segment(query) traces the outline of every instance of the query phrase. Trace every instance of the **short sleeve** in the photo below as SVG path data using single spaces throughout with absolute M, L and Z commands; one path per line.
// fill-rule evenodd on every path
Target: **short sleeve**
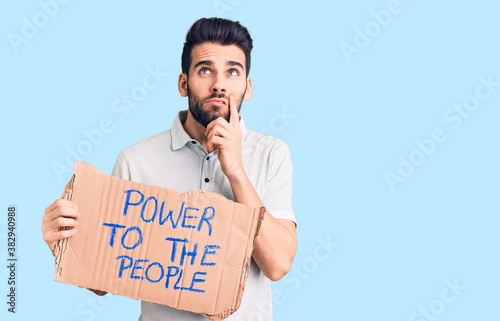
M 122 151 L 119 155 L 116 161 L 112 172 L 112 176 L 127 180 L 130 180 L 130 174 L 128 165 L 125 156 L 124 152 Z
M 278 139 L 270 154 L 266 188 L 262 202 L 271 215 L 277 219 L 287 219 L 297 223 L 292 204 L 293 180 L 293 169 L 289 147 L 282 141 Z

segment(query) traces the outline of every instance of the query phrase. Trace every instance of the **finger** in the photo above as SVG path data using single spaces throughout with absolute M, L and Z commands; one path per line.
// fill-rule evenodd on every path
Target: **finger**
M 75 228 L 71 229 L 56 231 L 45 234 L 44 235 L 44 241 L 49 242 L 56 242 L 62 239 L 65 239 L 70 237 L 76 234 L 77 230 L 78 229 Z
M 42 225 L 42 231 L 44 234 L 53 232 L 61 229 L 72 228 L 76 227 L 78 224 L 77 220 L 61 217 L 58 218 L 52 221 L 46 223 Z
M 211 130 L 207 136 L 208 141 L 209 140 L 213 137 L 215 136 L 222 137 L 229 137 L 229 131 L 224 128 L 221 126 L 217 125 Z
M 58 199 L 55 201 L 45 209 L 45 213 L 47 213 L 53 211 L 55 208 L 60 207 L 73 207 L 77 209 L 78 207 L 74 202 L 67 200 L 60 198 L 62 199 Z
M 207 152 L 210 153 L 214 151 L 217 147 L 218 146 L 216 146 L 210 141 L 208 141 L 207 144 L 207 150 L 208 148 Z
M 210 153 L 214 151 L 217 147 L 214 143 L 212 139 L 208 139 L 207 142 L 207 152 Z
M 219 148 L 223 142 L 224 140 L 224 138 L 217 136 L 212 136 L 212 138 L 207 141 L 207 143 L 209 150 L 208 152 L 210 153 L 214 150 Z
M 229 123 L 239 127 L 239 116 L 237 108 L 235 99 L 233 95 L 231 94 L 229 97 L 230 118 L 230 119 Z
M 216 126 L 218 125 L 224 128 L 225 128 L 230 125 L 229 124 L 223 117 L 218 117 L 218 118 L 209 123 L 206 128 L 205 135 L 208 136 L 209 132 Z
M 68 218 L 62 217 L 60 217 L 56 219 L 49 224 L 49 227 L 55 230 L 56 230 L 62 227 L 65 228 L 72 228 L 77 226 L 78 225 L 78 221 L 75 219 Z
M 64 206 L 66 207 L 58 207 L 47 213 L 42 217 L 42 221 L 45 222 L 43 223 L 52 221 L 59 217 L 66 217 L 76 219 L 80 217 L 80 213 L 79 212 L 76 208 L 72 207 L 68 207 Z

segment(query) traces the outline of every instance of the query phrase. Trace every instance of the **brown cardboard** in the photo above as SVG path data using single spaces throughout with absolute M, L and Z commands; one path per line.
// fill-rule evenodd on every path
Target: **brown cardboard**
M 169 189 L 124 180 L 109 176 L 88 164 L 75 162 L 73 179 L 66 186 L 63 197 L 77 203 L 81 216 L 78 221 L 78 232 L 71 238 L 59 241 L 56 250 L 56 266 L 55 281 L 103 291 L 203 314 L 212 320 L 223 320 L 239 308 L 248 274 L 255 237 L 258 233 L 265 209 L 253 208 L 232 201 L 211 191 L 198 190 L 182 193 Z M 158 204 L 155 216 L 155 198 Z M 142 203 L 139 192 L 143 194 Z M 138 240 L 142 233 L 142 242 Z M 173 255 L 174 242 L 176 250 Z

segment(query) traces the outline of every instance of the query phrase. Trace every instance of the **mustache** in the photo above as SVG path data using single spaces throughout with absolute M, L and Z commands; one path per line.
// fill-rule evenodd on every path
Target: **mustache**
M 221 99 L 226 97 L 224 93 L 218 93 L 216 92 L 212 94 L 208 97 L 204 99 L 203 98 L 203 103 L 204 103 L 212 99 Z
M 218 93 L 216 92 L 214 93 L 207 98 L 208 99 L 216 99 L 225 98 L 225 94 L 223 93 Z

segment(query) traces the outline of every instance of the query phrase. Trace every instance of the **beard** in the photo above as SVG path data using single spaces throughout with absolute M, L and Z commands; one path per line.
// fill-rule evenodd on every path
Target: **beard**
M 214 93 L 208 97 L 202 99 L 190 90 L 189 86 L 187 86 L 189 109 L 194 119 L 204 127 L 206 128 L 208 124 L 219 117 L 223 118 L 229 122 L 230 118 L 229 106 L 226 108 L 221 108 L 217 106 L 206 106 L 204 109 L 203 106 L 207 101 L 211 99 L 215 99 L 226 98 L 225 93 Z M 237 107 L 238 112 L 240 111 L 243 99 L 244 94 L 242 94 L 241 97 L 235 97 L 235 101 L 239 103 Z M 227 98 L 227 99 L 229 103 L 229 98 Z

